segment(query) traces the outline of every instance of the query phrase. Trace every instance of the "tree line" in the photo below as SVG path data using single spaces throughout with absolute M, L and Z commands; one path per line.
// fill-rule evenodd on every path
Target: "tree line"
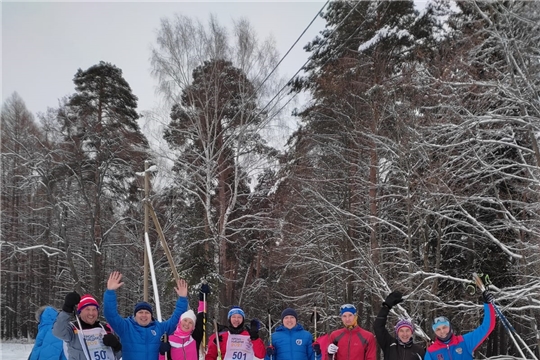
M 248 317 L 278 317 L 285 307 L 296 307 L 301 322 L 313 330 L 310 315 L 315 305 L 321 317 L 319 332 L 339 327 L 339 306 L 345 302 L 357 305 L 360 325 L 369 330 L 385 296 L 394 289 L 408 295 L 403 307 L 392 316 L 408 316 L 428 333 L 435 315 L 449 316 L 456 331 L 468 331 L 477 325 L 482 314 L 481 302 L 471 283 L 472 272 L 488 274 L 496 300 L 523 339 L 538 353 L 540 310 L 540 92 L 540 3 L 521 1 L 489 2 L 430 2 L 421 14 L 411 1 L 331 1 L 322 15 L 327 27 L 304 47 L 310 58 L 302 73 L 289 80 L 274 72 L 280 58 L 271 39 L 259 39 L 247 20 L 237 20 L 229 31 L 211 16 L 207 24 L 180 15 L 162 20 L 151 55 L 152 72 L 170 111 L 160 139 L 168 151 L 157 151 L 141 129 L 136 97 L 119 68 L 105 61 L 74 74 L 75 92 L 36 118 L 16 93 L 3 103 L 1 118 L 1 207 L 1 338 L 35 337 L 34 310 L 45 303 L 60 307 L 64 294 L 74 289 L 102 299 L 107 273 L 121 269 L 127 283 L 119 293 L 120 312 L 127 316 L 143 294 L 144 231 L 144 201 L 152 202 L 180 276 L 189 280 L 193 295 L 203 279 L 212 286 L 209 314 L 224 323 L 229 305 L 242 305 Z M 150 224 L 150 235 L 163 312 L 174 303 L 173 277 L 154 225 Z M 478 352 L 485 356 L 519 354 L 500 323 Z M 158 166 L 154 178 L 166 179 L 144 198 L 144 161 L 156 164 L 170 163 L 171 167 Z M 291 112 L 298 125 L 281 150 L 274 141 Z M 309 95 L 308 103 L 291 110 L 290 98 L 299 92 Z M 157 116 L 144 114 L 148 124 L 159 126 Z

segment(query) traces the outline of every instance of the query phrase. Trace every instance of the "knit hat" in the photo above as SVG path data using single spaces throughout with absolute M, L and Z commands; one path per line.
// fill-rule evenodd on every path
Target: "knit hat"
M 296 319 L 298 319 L 298 318 L 297 314 L 295 310 L 291 308 L 286 308 L 281 314 L 281 319 L 283 322 L 284 317 L 288 316 L 292 316 Z
M 396 325 L 395 326 L 395 330 L 396 336 L 399 331 L 399 329 L 404 327 L 409 328 L 412 333 L 414 333 L 414 326 L 411 321 L 404 319 L 399 321 L 398 321 Z
M 189 310 L 185 312 L 181 315 L 180 320 L 181 321 L 186 318 L 192 320 L 194 325 L 196 322 L 196 316 L 192 309 Z
M 238 314 L 245 318 L 245 314 L 243 310 L 239 307 L 237 306 L 233 306 L 228 313 L 228 314 L 227 318 L 230 319 L 232 315 Z
M 449 326 L 447 327 L 451 328 L 450 322 L 448 318 L 443 316 L 439 316 L 441 317 L 436 317 L 433 322 L 432 327 L 433 331 L 434 331 L 440 326 Z
M 136 304 L 134 308 L 134 316 L 138 311 L 142 310 L 146 310 L 149 311 L 152 316 L 153 316 L 152 306 L 148 303 L 144 301 L 143 301 L 136 303 Z
M 88 306 L 95 306 L 99 311 L 99 305 L 98 303 L 93 296 L 89 294 L 86 294 L 81 297 L 79 304 L 78 302 L 77 311 L 79 315 L 83 309 Z
M 344 313 L 349 312 L 355 315 L 357 311 L 355 306 L 351 304 L 345 304 L 340 307 L 340 315 L 341 317 Z

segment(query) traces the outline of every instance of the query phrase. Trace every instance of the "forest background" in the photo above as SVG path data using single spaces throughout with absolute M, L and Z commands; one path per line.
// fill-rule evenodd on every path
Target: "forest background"
M 119 68 L 105 61 L 74 74 L 75 93 L 61 100 L 60 105 L 34 117 L 16 92 L 3 103 L 1 117 L 1 338 L 35 337 L 34 310 L 45 303 L 61 307 L 64 294 L 74 289 L 102 298 L 108 274 L 115 269 L 124 273 L 125 285 L 119 291 L 119 310 L 126 317 L 143 294 L 145 199 L 155 210 L 180 276 L 190 281 L 192 308 L 202 280 L 211 283 L 209 316 L 224 324 L 228 307 L 240 304 L 250 318 L 277 320 L 282 309 L 295 306 L 306 329 L 315 331 L 310 316 L 315 305 L 321 316 L 317 331 L 330 331 L 339 326 L 339 305 L 350 302 L 358 307 L 359 325 L 369 330 L 384 297 L 396 288 L 408 296 L 392 317 L 410 317 L 428 334 L 433 317 L 447 315 L 458 333 L 477 328 L 483 315 L 479 293 L 470 285 L 473 271 L 488 275 L 498 304 L 527 344 L 538 354 L 540 305 L 540 1 L 477 2 L 432 1 L 420 15 L 410 1 L 334 1 L 324 10 L 325 30 L 305 46 L 310 61 L 291 79 L 281 78 L 275 70 L 280 58 L 272 41 L 259 40 L 247 20 L 239 20 L 228 31 L 212 18 L 207 26 L 182 15 L 163 20 L 152 51 L 151 67 L 171 116 L 162 137 L 169 151 L 153 148 L 138 124 L 137 99 Z M 172 273 L 153 221 L 148 226 L 162 312 L 167 318 L 175 299 Z M 519 354 L 500 323 L 477 353 L 477 358 Z M 296 93 L 308 94 L 310 102 L 291 111 L 301 124 L 282 149 L 273 146 L 271 139 L 291 113 L 290 102 Z M 145 166 L 150 166 L 153 187 L 146 198 L 144 191 Z

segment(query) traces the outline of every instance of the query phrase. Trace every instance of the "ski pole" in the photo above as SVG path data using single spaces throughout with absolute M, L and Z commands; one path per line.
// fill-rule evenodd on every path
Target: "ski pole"
M 203 337 L 202 341 L 203 347 L 203 352 L 206 353 L 206 318 L 207 314 L 206 303 L 206 293 L 203 292 Z M 207 283 L 206 282 L 203 278 L 203 284 Z
M 517 343 L 516 338 L 518 339 L 531 355 L 533 359 L 538 360 L 536 356 L 522 338 L 518 335 L 516 331 L 506 317 L 501 311 L 496 304 L 493 299 L 490 303 L 493 307 L 497 315 L 501 321 L 504 327 L 507 331 L 514 344 L 518 350 L 521 356 L 525 359 L 527 359 L 524 354 L 521 348 Z M 477 274 L 478 273 L 473 273 L 473 277 L 477 285 L 483 293 L 486 289 L 483 282 Z
M 272 347 L 272 334 L 271 319 L 271 315 L 269 310 L 268 313 L 268 324 L 269 342 L 269 346 Z M 273 355 L 270 355 L 270 359 L 272 360 L 273 359 Z
M 317 308 L 314 304 L 314 340 L 317 340 Z
M 213 322 L 215 333 L 215 338 L 217 350 L 218 357 L 217 355 L 217 360 L 222 360 L 220 345 L 219 337 L 219 333 L 216 319 L 214 317 Z
M 207 294 L 203 293 L 203 314 L 203 348 L 206 348 L 206 309 L 206 295 Z

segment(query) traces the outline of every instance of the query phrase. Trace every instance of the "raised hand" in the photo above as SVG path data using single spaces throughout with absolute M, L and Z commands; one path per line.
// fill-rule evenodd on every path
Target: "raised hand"
M 383 304 L 384 305 L 385 305 L 390 309 L 394 306 L 403 301 L 402 294 L 402 293 L 398 291 L 394 291 L 388 295 Z
M 124 284 L 121 280 L 122 280 L 122 275 L 119 271 L 115 271 L 110 274 L 107 284 L 107 289 L 110 290 L 116 290 Z
M 75 308 L 80 301 L 81 297 L 76 291 L 66 294 L 64 303 L 62 309 L 64 311 L 69 313 L 73 313 L 75 309 Z
M 183 297 L 187 297 L 188 293 L 188 286 L 187 281 L 183 279 L 179 279 L 178 281 L 177 279 L 177 285 L 175 288 L 175 290 L 178 296 Z

